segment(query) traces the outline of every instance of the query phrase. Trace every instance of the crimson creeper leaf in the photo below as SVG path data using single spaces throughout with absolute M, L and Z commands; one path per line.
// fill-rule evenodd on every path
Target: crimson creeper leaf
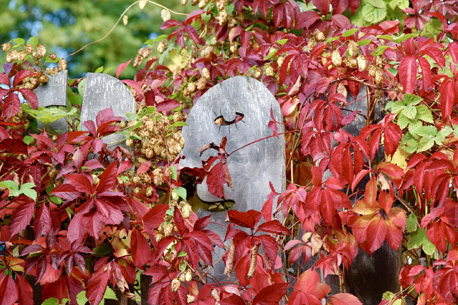
M 118 65 L 116 72 L 116 76 L 118 79 L 120 75 L 123 71 L 130 63 L 132 60 L 131 58 L 130 60 L 124 63 Z
M 28 70 L 20 70 L 14 77 L 14 87 L 15 87 L 20 84 L 21 81 L 28 77 L 35 75 L 37 73 L 32 72 Z
M 29 225 L 34 213 L 35 209 L 35 204 L 33 200 L 26 196 L 22 196 L 16 200 L 20 205 L 13 213 L 11 222 L 9 226 L 12 236 L 17 234 L 24 229 Z
M 264 223 L 259 226 L 256 231 L 257 232 L 261 231 L 280 235 L 291 235 L 291 234 L 290 230 L 285 227 L 277 220 L 273 220 Z
M 336 294 L 331 296 L 329 304 L 336 305 L 362 305 L 362 304 L 358 299 L 357 297 L 351 294 L 347 293 L 338 293 Z
M 276 283 L 262 289 L 255 297 L 253 301 L 253 305 L 275 305 L 280 303 L 280 301 L 286 294 L 288 283 Z
M 262 214 L 259 212 L 254 210 L 250 210 L 246 212 L 242 212 L 235 210 L 229 210 L 228 213 L 228 217 L 231 222 L 240 226 L 248 228 L 253 229 L 260 220 Z
M 108 281 L 111 274 L 111 264 L 102 264 L 94 273 L 88 281 L 87 284 L 86 296 L 91 305 L 98 305 L 103 298 L 105 291 L 107 287 Z
M 401 62 L 399 68 L 399 77 L 400 81 L 403 86 L 406 93 L 408 93 L 412 94 L 415 92 L 416 82 L 417 69 L 416 64 L 416 58 L 413 56 L 406 56 Z
M 157 228 L 164 222 L 164 218 L 165 214 L 169 208 L 170 207 L 166 204 L 161 204 L 155 206 L 148 211 L 143 217 L 143 221 L 147 229 L 152 231 L 153 230 Z
M 5 305 L 11 305 L 15 304 L 15 303 L 18 298 L 18 292 L 15 283 L 14 279 L 9 275 L 5 275 L 3 271 L 4 270 L 3 268 L 1 273 L 0 271 L 0 304 Z
M 451 114 L 454 106 L 457 101 L 458 97 L 456 84 L 450 79 L 446 79 L 441 85 L 439 88 L 440 96 L 440 100 L 441 110 L 443 118 L 448 118 Z
M 134 263 L 136 267 L 141 269 L 144 265 L 150 261 L 152 257 L 151 248 L 148 242 L 141 232 L 136 229 L 133 229 L 131 237 L 131 244 L 132 258 Z
M 17 274 L 16 275 L 16 287 L 17 285 L 18 298 L 19 304 L 24 305 L 33 305 L 34 303 L 33 294 L 33 290 L 30 284 L 27 280 L 21 276 Z

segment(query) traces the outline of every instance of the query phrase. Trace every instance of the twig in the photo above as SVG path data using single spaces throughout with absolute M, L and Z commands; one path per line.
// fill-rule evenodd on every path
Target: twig
M 117 21 L 109 31 L 101 38 L 97 40 L 90 42 L 82 47 L 76 51 L 67 56 L 67 58 L 76 54 L 83 50 L 87 47 L 93 44 L 100 42 L 109 36 L 114 30 L 126 14 L 132 7 L 140 2 L 140 0 L 136 1 L 126 8 L 122 14 L 120 16 Z M 187 14 L 174 11 L 160 4 L 150 0 L 147 2 L 167 10 L 171 13 L 178 15 L 185 16 L 187 16 Z

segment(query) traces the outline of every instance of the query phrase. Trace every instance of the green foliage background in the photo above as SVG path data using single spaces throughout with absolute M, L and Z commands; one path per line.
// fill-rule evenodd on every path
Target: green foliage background
M 65 57 L 90 42 L 101 38 L 109 31 L 126 8 L 135 1 L 131 0 L 73 0 L 69 1 L 55 0 L 0 0 L 0 43 L 7 42 L 15 38 L 20 37 L 27 40 L 30 36 L 38 36 L 40 43 L 47 47 L 48 51 L 55 52 L 58 56 Z M 106 73 L 114 75 L 117 65 L 134 57 L 144 42 L 159 32 L 159 28 L 162 23 L 160 7 L 148 3 L 142 11 L 137 4 L 127 13 L 129 21 L 126 27 L 121 21 L 111 35 L 101 42 L 88 47 L 78 54 L 67 58 L 70 77 L 81 77 L 86 72 L 91 72 L 102 66 L 106 69 L 113 68 Z M 192 9 L 189 3 L 185 8 L 178 0 L 160 0 L 156 2 L 178 12 L 189 13 Z M 130 67 L 123 72 L 123 77 L 133 77 L 134 69 Z M 174 19 L 182 20 L 183 16 L 174 15 Z

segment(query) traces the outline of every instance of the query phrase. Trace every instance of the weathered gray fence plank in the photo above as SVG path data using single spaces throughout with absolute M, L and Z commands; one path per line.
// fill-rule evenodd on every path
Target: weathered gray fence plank
M 104 109 L 111 107 L 115 115 L 125 117 L 125 113 L 134 113 L 136 109 L 136 103 L 134 98 L 125 85 L 118 79 L 106 74 L 98 73 L 88 73 L 86 77 L 86 86 L 83 97 L 83 101 L 80 120 L 82 124 L 89 119 L 95 121 L 98 112 Z M 123 141 L 126 137 L 122 134 L 116 134 L 103 138 L 104 142 L 109 144 L 110 149 L 117 145 L 124 145 Z
M 67 106 L 67 83 L 68 71 L 66 70 L 53 75 L 48 77 L 48 83 L 41 85 L 37 88 L 34 91 L 37 96 L 41 107 L 54 106 Z
M 54 106 L 58 106 L 67 107 L 67 85 L 68 71 L 66 70 L 48 77 L 48 83 L 38 86 L 34 91 L 37 96 L 39 102 L 39 106 L 43 107 Z M 57 120 L 52 124 L 54 129 L 63 131 L 67 131 L 67 124 L 65 118 L 62 118 Z M 40 128 L 42 128 L 42 124 L 40 123 Z
M 276 121 L 283 123 L 281 110 L 275 98 L 263 84 L 252 78 L 239 76 L 227 80 L 211 88 L 199 99 L 190 112 L 182 132 L 185 139 L 185 144 L 182 153 L 186 158 L 180 164 L 189 167 L 202 167 L 202 161 L 215 154 L 214 150 L 207 150 L 200 156 L 199 151 L 205 144 L 214 143 L 218 145 L 223 137 L 227 137 L 226 151 L 229 153 L 249 143 L 253 143 L 230 156 L 227 161 L 228 166 L 233 182 L 233 188 L 225 187 L 226 199 L 235 200 L 234 210 L 245 211 L 252 209 L 260 211 L 271 190 L 269 185 L 270 181 L 278 193 L 285 189 L 285 145 L 283 136 L 273 137 L 253 144 L 256 140 L 273 135 L 273 131 L 269 128 L 268 124 L 271 119 L 271 108 Z M 197 187 L 197 193 L 200 199 L 205 202 L 217 202 L 222 200 L 209 193 L 205 182 Z M 223 224 L 228 212 L 213 212 L 212 221 Z M 212 225 L 211 229 L 224 238 L 227 229 L 223 226 Z M 223 278 L 224 263 L 220 262 L 213 273 L 218 278 Z M 223 125 L 215 124 L 216 119 L 235 123 Z M 282 124 L 278 124 L 278 133 L 282 133 L 284 129 Z M 199 211 L 202 216 L 211 213 L 207 211 Z M 215 257 L 221 257 L 223 251 L 219 251 Z

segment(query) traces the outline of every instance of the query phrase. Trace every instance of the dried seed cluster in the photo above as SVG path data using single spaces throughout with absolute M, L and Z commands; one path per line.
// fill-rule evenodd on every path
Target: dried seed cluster
M 131 136 L 136 135 L 142 139 L 138 146 L 139 146 L 141 153 L 145 155 L 147 159 L 152 160 L 158 159 L 170 162 L 176 159 L 176 158 L 181 151 L 184 145 L 184 139 L 181 134 L 181 130 L 169 127 L 174 123 L 185 120 L 187 114 L 176 112 L 170 118 L 159 114 L 153 117 L 145 116 L 142 119 L 142 125 L 137 130 L 132 132 Z M 126 140 L 126 146 L 133 146 L 134 142 L 131 140 Z

